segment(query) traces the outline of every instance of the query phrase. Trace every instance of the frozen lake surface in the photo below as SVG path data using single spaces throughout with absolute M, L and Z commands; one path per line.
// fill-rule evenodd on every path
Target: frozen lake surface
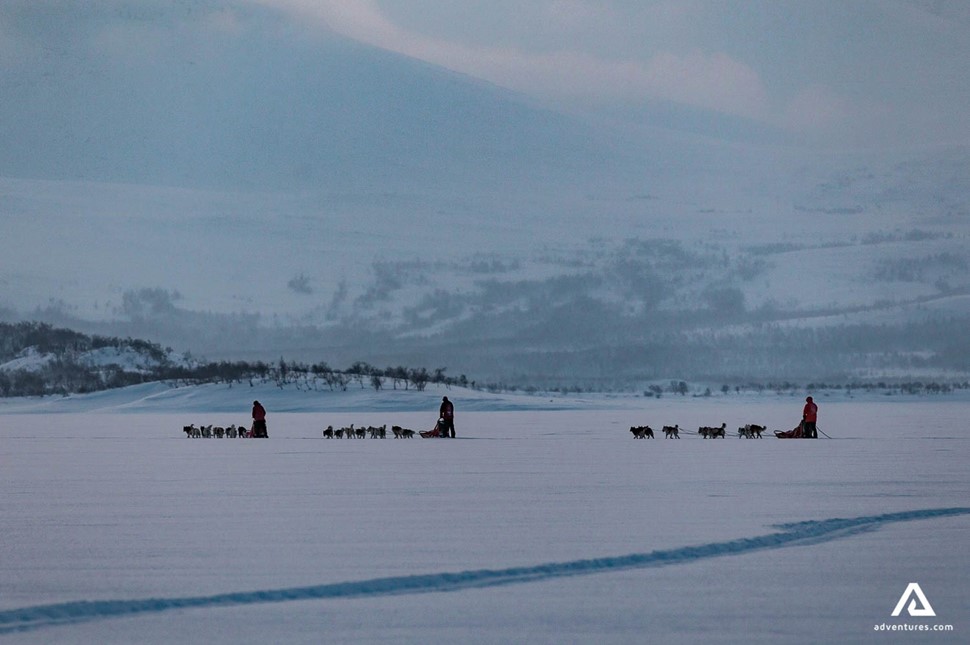
M 253 394 L 240 388 L 231 404 L 220 404 L 218 393 L 184 390 L 177 395 L 151 394 L 184 414 L 161 413 L 144 403 L 111 405 L 105 395 L 58 402 L 57 414 L 34 402 L 7 403 L 0 412 L 0 643 L 379 643 L 640 643 L 967 642 L 970 632 L 970 468 L 969 403 L 955 398 L 821 401 L 819 427 L 833 438 L 808 441 L 725 439 L 633 440 L 628 426 L 675 424 L 694 431 L 700 425 L 760 423 L 785 431 L 798 422 L 799 397 L 591 400 L 530 410 L 497 398 L 448 393 L 457 405 L 458 440 L 325 440 L 320 433 L 325 426 L 396 424 L 421 430 L 431 427 L 436 393 L 408 394 L 423 408 L 394 411 L 373 392 L 327 410 L 293 403 L 269 392 L 269 440 L 188 440 L 180 429 L 187 424 L 247 422 L 248 408 L 235 406 Z M 937 616 L 890 616 L 911 582 L 917 582 Z M 951 626 L 954 631 L 876 631 L 881 626 Z

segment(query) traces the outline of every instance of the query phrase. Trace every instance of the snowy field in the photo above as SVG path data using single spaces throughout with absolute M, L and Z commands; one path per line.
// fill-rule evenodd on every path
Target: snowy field
M 454 391 L 458 440 L 324 440 L 325 426 L 396 424 L 428 430 L 442 392 L 321 395 L 260 391 L 269 411 L 269 440 L 188 440 L 180 429 L 188 423 L 246 423 L 251 389 L 146 389 L 58 400 L 0 402 L 0 642 L 6 643 L 817 643 L 966 643 L 970 637 L 970 464 L 969 402 L 959 397 L 820 400 L 819 427 L 833 439 L 799 441 L 726 439 L 632 440 L 628 426 L 677 424 L 693 431 L 700 425 L 760 423 L 787 431 L 797 422 L 802 404 L 799 397 L 520 399 Z M 936 617 L 890 616 L 911 582 L 919 584 Z M 877 631 L 880 626 L 952 626 L 953 631 Z

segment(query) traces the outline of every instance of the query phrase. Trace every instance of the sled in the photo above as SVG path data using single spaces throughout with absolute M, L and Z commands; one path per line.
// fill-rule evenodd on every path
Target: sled
M 432 430 L 419 432 L 419 435 L 423 438 L 429 438 L 442 437 L 446 436 L 440 431 L 442 425 L 442 421 L 440 418 Z
M 776 437 L 780 439 L 791 438 L 797 438 L 795 439 L 805 438 L 802 432 L 802 428 L 801 424 L 790 431 L 775 431 L 774 433 Z

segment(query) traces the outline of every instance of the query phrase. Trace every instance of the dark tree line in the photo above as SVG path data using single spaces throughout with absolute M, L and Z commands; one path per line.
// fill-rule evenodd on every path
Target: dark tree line
M 345 391 L 351 388 L 380 390 L 423 390 L 430 384 L 473 388 L 495 392 L 558 393 L 641 391 L 644 396 L 710 396 L 710 387 L 698 390 L 683 379 L 663 385 L 656 384 L 671 363 L 704 383 L 723 383 L 714 389 L 723 395 L 745 391 L 785 393 L 834 390 L 914 394 L 942 394 L 970 387 L 966 379 L 920 381 L 906 378 L 859 380 L 840 372 L 836 355 L 854 354 L 857 366 L 884 367 L 901 363 L 922 369 L 947 366 L 962 374 L 967 370 L 965 351 L 955 351 L 954 344 L 960 344 L 955 321 L 910 324 L 905 331 L 912 335 L 933 338 L 932 351 L 918 356 L 896 351 L 904 345 L 904 331 L 893 327 L 858 326 L 801 330 L 770 327 L 760 330 L 758 344 L 745 337 L 683 336 L 644 337 L 638 348 L 592 348 L 566 356 L 547 354 L 546 359 L 558 373 L 578 373 L 600 365 L 603 373 L 587 378 L 518 377 L 500 381 L 469 381 L 465 375 L 448 376 L 444 367 L 432 369 L 401 366 L 378 367 L 359 360 L 340 370 L 325 362 L 309 363 L 280 359 L 276 363 L 239 361 L 205 361 L 173 358 L 172 350 L 140 339 L 93 336 L 39 322 L 0 323 L 0 364 L 10 362 L 31 348 L 42 358 L 29 367 L 0 369 L 0 397 L 86 393 L 162 380 L 175 386 L 220 383 L 233 387 L 272 383 L 279 387 L 310 391 Z M 112 364 L 95 364 L 85 359 L 85 354 L 106 347 L 139 355 L 141 368 Z M 749 374 L 762 374 L 767 381 L 733 378 L 727 368 L 740 366 Z M 805 352 L 787 356 L 792 347 L 809 347 L 812 364 L 806 366 Z M 791 372 L 791 378 L 775 379 L 768 375 L 778 371 Z M 945 365 L 938 363 L 941 356 L 948 357 Z
M 64 355 L 72 352 L 76 353 L 106 348 L 124 349 L 129 348 L 153 360 L 161 362 L 166 360 L 172 350 L 163 349 L 160 345 L 139 339 L 110 337 L 95 335 L 88 335 L 72 330 L 54 327 L 46 323 L 38 322 L 0 323 L 0 361 L 5 362 L 12 359 L 25 349 L 33 347 L 40 354 Z
M 380 389 L 387 388 L 423 391 L 429 384 L 468 386 L 466 376 L 452 377 L 446 375 L 446 367 L 433 369 L 400 366 L 379 368 L 364 362 L 356 362 L 346 369 L 336 369 L 323 362 L 312 364 L 281 359 L 273 365 L 264 362 L 172 360 L 172 350 L 143 340 L 92 336 L 38 322 L 24 322 L 15 324 L 0 323 L 0 363 L 9 362 L 31 348 L 45 359 L 32 366 L 16 369 L 0 370 L 0 396 L 34 396 L 55 394 L 86 393 L 149 382 L 163 381 L 175 384 L 196 385 L 210 383 L 241 384 L 274 383 L 280 387 L 294 386 L 298 389 L 340 391 L 353 387 Z M 85 362 L 82 355 L 103 348 L 134 352 L 144 359 L 145 368 L 133 369 L 117 364 L 95 365 Z
M 298 389 L 315 390 L 345 391 L 353 386 L 362 389 L 373 388 L 376 392 L 387 388 L 423 391 L 430 384 L 450 386 L 468 386 L 466 376 L 452 377 L 445 375 L 446 368 L 438 368 L 430 372 L 425 368 L 410 368 L 403 366 L 380 368 L 364 362 L 356 362 L 346 369 L 333 368 L 325 362 L 310 364 L 297 361 L 287 361 L 281 358 L 276 364 L 261 362 L 212 362 L 189 366 L 175 366 L 158 372 L 156 379 L 189 385 L 212 383 L 240 384 L 273 383 L 280 387 L 294 386 Z

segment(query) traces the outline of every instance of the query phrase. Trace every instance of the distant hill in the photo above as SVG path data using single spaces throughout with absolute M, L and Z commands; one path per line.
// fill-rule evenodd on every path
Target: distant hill
M 538 107 L 524 96 L 444 69 L 297 24 L 281 13 L 245 2 L 0 3 L 0 321 L 36 320 L 106 338 L 140 338 L 226 361 L 292 361 L 444 366 L 489 381 L 530 387 L 635 388 L 660 378 L 730 384 L 769 380 L 809 382 L 869 379 L 965 378 L 970 372 L 970 346 L 963 340 L 970 315 L 970 149 L 966 146 L 848 155 L 766 145 L 757 121 L 684 128 L 683 105 L 637 111 L 594 125 Z M 154 378 L 108 348 L 73 350 L 60 359 L 28 342 L 4 358 L 23 383 L 57 383 L 55 365 L 84 376 L 67 389 Z
M 423 390 L 430 383 L 448 386 L 468 386 L 467 377 L 447 377 L 444 367 L 433 370 L 401 366 L 378 368 L 359 361 L 345 369 L 334 369 L 322 361 L 312 365 L 280 359 L 277 363 L 230 361 L 210 362 L 192 359 L 189 355 L 176 356 L 172 350 L 141 339 L 93 336 L 39 322 L 22 322 L 15 324 L 0 323 L 0 396 L 13 397 L 87 393 L 158 381 L 196 385 L 216 383 L 274 383 L 280 388 L 345 390 L 352 384 L 377 391 L 388 385 L 392 388 Z
M 88 335 L 34 321 L 15 324 L 0 323 L 0 396 L 22 396 L 95 391 L 154 380 L 179 368 L 187 368 L 187 362 L 174 356 L 171 349 L 163 349 L 157 344 L 130 338 L 125 339 Z

